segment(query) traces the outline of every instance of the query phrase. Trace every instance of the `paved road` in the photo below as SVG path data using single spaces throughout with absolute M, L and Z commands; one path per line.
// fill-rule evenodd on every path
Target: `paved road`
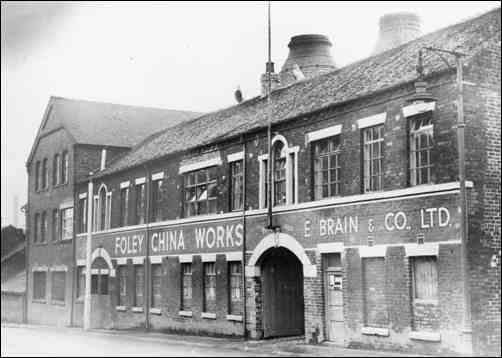
M 1 356 L 8 356 L 188 356 L 327 356 L 371 356 L 375 357 L 400 356 L 404 355 L 352 350 L 329 346 L 316 346 L 306 345 L 299 341 L 243 341 L 239 339 L 228 339 L 205 337 L 171 335 L 155 333 L 104 331 L 96 331 L 86 332 L 77 328 L 57 328 L 44 326 L 26 325 L 1 325 Z

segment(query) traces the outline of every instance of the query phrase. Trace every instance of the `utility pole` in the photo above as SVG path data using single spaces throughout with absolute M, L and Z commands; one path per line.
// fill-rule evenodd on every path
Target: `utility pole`
M 93 186 L 92 177 L 93 173 L 91 171 L 90 175 L 88 187 L 88 194 L 87 227 L 86 255 L 86 269 L 85 284 L 84 307 L 84 315 L 83 320 L 84 330 L 89 330 L 91 327 L 91 270 L 92 238 L 92 231 L 93 195 Z
M 268 149 L 267 172 L 267 182 L 268 180 L 267 191 L 268 224 L 267 228 L 273 231 L 272 204 L 273 206 L 272 191 L 272 177 L 273 179 L 272 170 L 273 166 L 272 165 L 272 132 L 271 128 L 272 124 L 271 92 L 271 76 L 274 71 L 273 66 L 271 59 L 271 5 L 269 0 L 268 3 L 268 60 L 266 65 L 267 85 L 267 110 L 268 124 L 267 131 Z

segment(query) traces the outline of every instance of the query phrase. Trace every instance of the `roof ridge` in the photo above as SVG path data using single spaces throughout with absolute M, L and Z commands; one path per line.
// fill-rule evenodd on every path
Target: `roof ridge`
M 393 87 L 413 80 L 416 76 L 413 57 L 420 47 L 428 43 L 453 49 L 464 48 L 473 55 L 480 51 L 479 41 L 492 41 L 500 36 L 500 21 L 492 15 L 500 10 L 500 6 L 478 16 L 452 24 L 428 33 L 406 43 L 378 54 L 372 55 L 315 77 L 276 89 L 271 94 L 274 104 L 274 123 L 283 122 L 307 113 Z M 265 96 L 256 96 L 244 102 L 197 116 L 189 121 L 181 122 L 167 129 L 173 131 L 173 135 L 162 135 L 166 130 L 146 139 L 126 155 L 126 160 L 114 162 L 103 175 L 137 166 L 144 162 L 154 160 L 170 154 L 195 148 L 250 130 L 259 128 L 264 119 Z M 435 57 L 430 57 L 427 64 L 430 76 L 441 73 L 444 64 Z M 385 74 L 394 72 L 400 74 L 392 76 Z
M 76 103 L 77 102 L 83 102 L 101 105 L 108 105 L 125 107 L 132 108 L 145 109 L 149 109 L 167 111 L 178 112 L 199 114 L 204 114 L 204 112 L 187 110 L 179 109 L 173 109 L 165 107 L 160 107 L 140 105 L 135 105 L 102 101 L 93 100 L 80 98 L 74 98 L 52 95 L 51 94 L 50 99 L 67 101 Z

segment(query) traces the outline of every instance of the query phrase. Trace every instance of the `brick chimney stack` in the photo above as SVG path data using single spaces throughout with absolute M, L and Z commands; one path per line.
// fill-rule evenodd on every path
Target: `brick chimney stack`
M 398 46 L 415 39 L 421 36 L 421 22 L 419 16 L 410 12 L 399 12 L 387 14 L 381 17 L 379 23 L 379 37 L 373 52 L 373 56 L 377 54 Z
M 271 62 L 266 64 L 266 70 L 270 65 L 271 85 L 271 89 L 272 91 L 278 87 L 279 87 L 280 83 L 279 78 L 279 74 L 275 72 L 274 68 L 274 64 L 275 63 Z M 261 83 L 261 93 L 262 97 L 267 95 L 268 87 L 268 81 L 267 72 L 266 72 L 262 74 L 260 79 Z

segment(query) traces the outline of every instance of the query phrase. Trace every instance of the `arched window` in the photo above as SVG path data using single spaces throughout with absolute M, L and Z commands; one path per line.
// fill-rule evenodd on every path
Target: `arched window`
M 272 171 L 273 175 L 273 191 L 274 205 L 285 205 L 287 201 L 286 200 L 286 193 L 287 189 L 286 184 L 286 157 L 285 148 L 284 144 L 280 140 L 274 145 L 273 152 L 273 167 Z
M 111 198 L 112 192 L 107 190 L 106 186 L 103 183 L 98 190 L 98 194 L 94 196 L 93 221 L 93 225 L 94 231 L 98 231 L 110 229 L 111 207 Z
M 293 204 L 297 202 L 298 178 L 298 156 L 299 146 L 289 146 L 285 137 L 281 135 L 276 135 L 272 141 L 272 160 L 271 164 L 272 180 L 272 204 L 275 206 Z M 263 154 L 258 157 L 260 164 L 259 200 L 260 208 L 266 208 L 268 201 L 268 184 L 269 180 L 268 171 L 268 154 Z

